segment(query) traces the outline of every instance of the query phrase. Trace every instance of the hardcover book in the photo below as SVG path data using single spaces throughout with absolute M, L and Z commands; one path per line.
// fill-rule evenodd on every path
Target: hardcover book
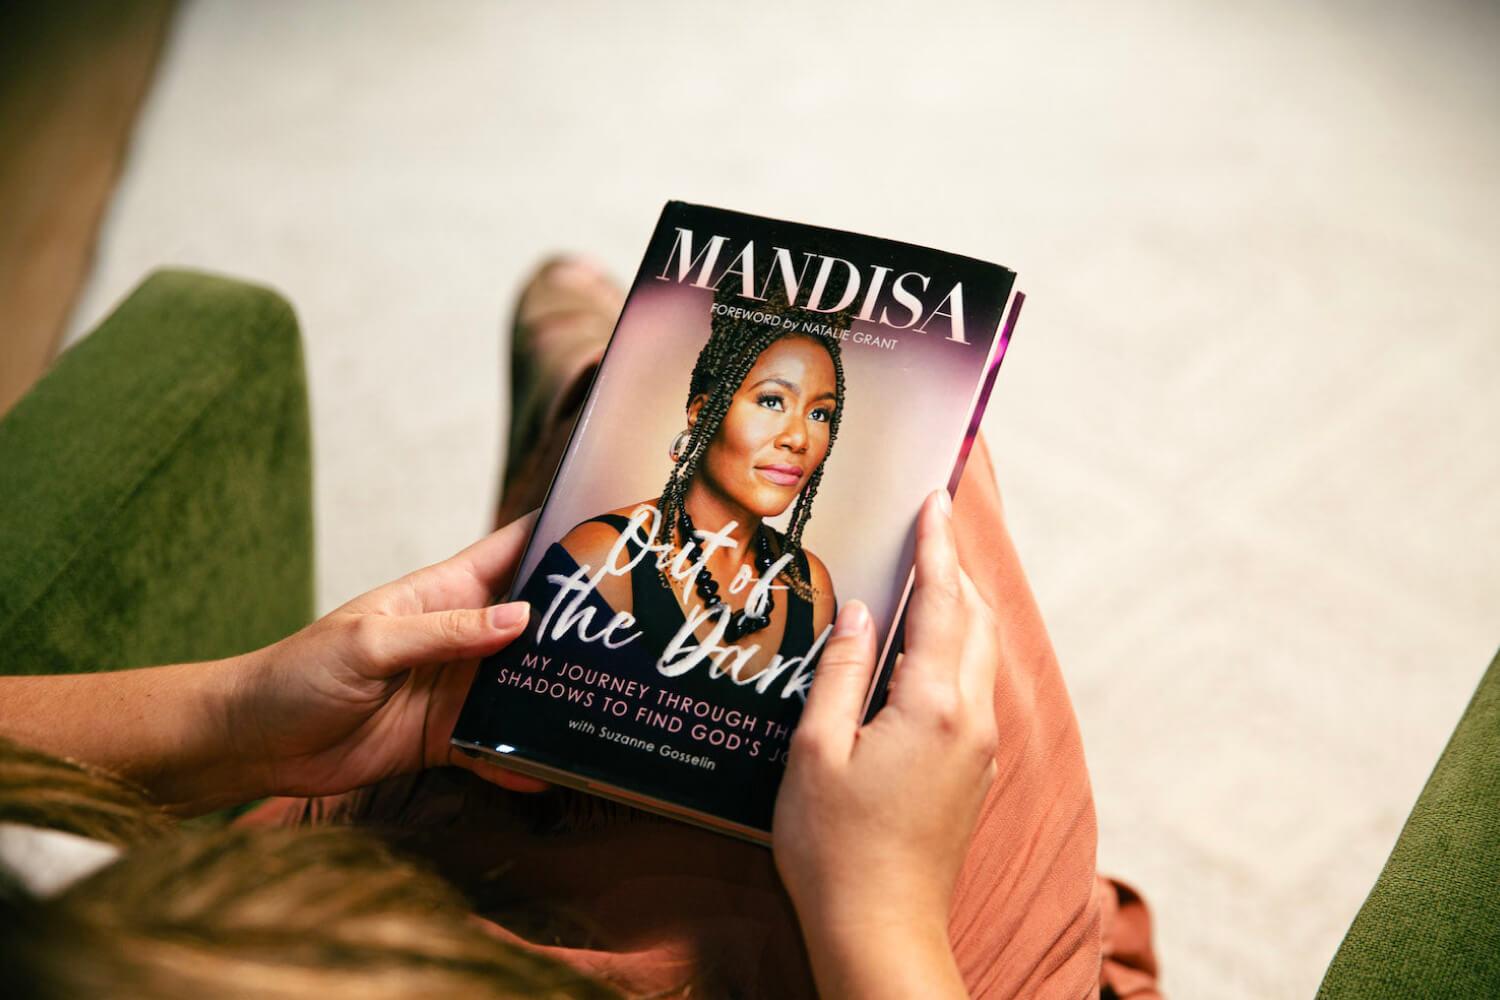
M 933 489 L 954 489 L 1021 303 L 1011 270 L 973 259 L 891 241 L 675 202 L 661 216 L 519 566 L 510 598 L 530 602 L 527 633 L 481 665 L 452 737 L 454 745 L 523 772 L 761 842 L 768 841 L 774 801 L 797 722 L 840 603 L 856 597 L 867 605 L 884 646 L 869 711 L 875 711 L 899 646 L 899 620 L 910 590 L 916 512 Z

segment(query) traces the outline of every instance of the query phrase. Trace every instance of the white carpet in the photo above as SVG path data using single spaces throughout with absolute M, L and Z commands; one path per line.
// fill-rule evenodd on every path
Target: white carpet
M 553 248 L 584 248 L 628 275 L 663 200 L 682 198 L 926 243 L 1015 266 L 1030 297 L 987 424 L 1015 532 L 1074 692 L 1092 765 L 1101 823 L 1100 867 L 1138 883 L 1155 906 L 1167 989 L 1175 998 L 1310 996 L 1500 637 L 1500 80 L 1500 16 L 1485 4 L 1165 3 L 921 6 L 756 4 L 753 19 L 703 4 L 189 4 L 181 15 L 116 201 L 74 335 L 90 327 L 152 266 L 186 263 L 272 283 L 297 305 L 305 330 L 314 406 L 321 607 L 459 548 L 486 527 L 499 455 L 502 321 L 527 266 Z

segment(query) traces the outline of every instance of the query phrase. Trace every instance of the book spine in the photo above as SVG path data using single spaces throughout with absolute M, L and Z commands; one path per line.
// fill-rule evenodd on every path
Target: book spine
M 955 496 L 974 443 L 980 431 L 983 417 L 1025 299 L 1024 293 L 1016 292 L 1012 298 L 986 364 L 986 368 L 970 407 L 969 423 L 947 486 L 950 497 Z M 867 723 L 885 704 L 888 684 L 895 667 L 895 660 L 904 646 L 904 631 L 906 611 L 914 583 L 914 568 L 909 573 L 898 606 L 894 624 L 881 651 L 876 676 L 867 695 L 864 718 Z

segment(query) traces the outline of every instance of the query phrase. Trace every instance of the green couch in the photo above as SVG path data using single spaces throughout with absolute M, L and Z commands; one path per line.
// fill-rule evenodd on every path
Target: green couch
M 264 645 L 304 626 L 313 612 L 312 522 L 308 407 L 299 335 L 292 309 L 273 292 L 226 279 L 181 272 L 160 272 L 147 279 L 98 329 L 59 359 L 48 374 L 0 422 L 0 670 L 13 674 L 74 672 L 216 658 Z
M 213 658 L 265 645 L 310 621 L 313 608 L 312 526 L 307 398 L 296 320 L 286 302 L 270 291 L 207 275 L 163 271 L 149 278 L 93 334 L 66 354 L 0 424 L 0 670 L 13 673 L 71 672 Z M 1500 661 L 1497 656 L 1434 771 L 1383 872 L 1329 968 L 1320 998 L 1500 998 Z
M 1321 998 L 1500 998 L 1500 655 L 1496 655 L 1410 815 L 1386 865 L 1333 960 L 1317 996 Z

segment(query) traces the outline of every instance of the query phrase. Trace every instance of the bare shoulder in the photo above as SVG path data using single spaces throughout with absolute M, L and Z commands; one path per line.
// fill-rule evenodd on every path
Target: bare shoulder
M 559 542 L 579 565 L 597 566 L 602 562 L 621 534 L 614 528 L 603 522 L 591 520 L 581 523 L 569 531 Z
M 809 566 L 810 582 L 817 595 L 814 605 L 814 619 L 815 631 L 819 631 L 833 622 L 837 600 L 834 585 L 826 566 L 821 559 L 809 550 L 804 549 L 802 553 L 806 556 Z
M 558 541 L 579 566 L 595 570 L 604 565 L 621 536 L 621 531 L 609 523 L 592 519 L 578 524 Z M 598 593 L 616 611 L 630 610 L 632 603 L 630 578 L 627 574 L 622 576 L 605 575 L 599 580 Z M 647 501 L 616 508 L 605 513 L 628 519 Z

